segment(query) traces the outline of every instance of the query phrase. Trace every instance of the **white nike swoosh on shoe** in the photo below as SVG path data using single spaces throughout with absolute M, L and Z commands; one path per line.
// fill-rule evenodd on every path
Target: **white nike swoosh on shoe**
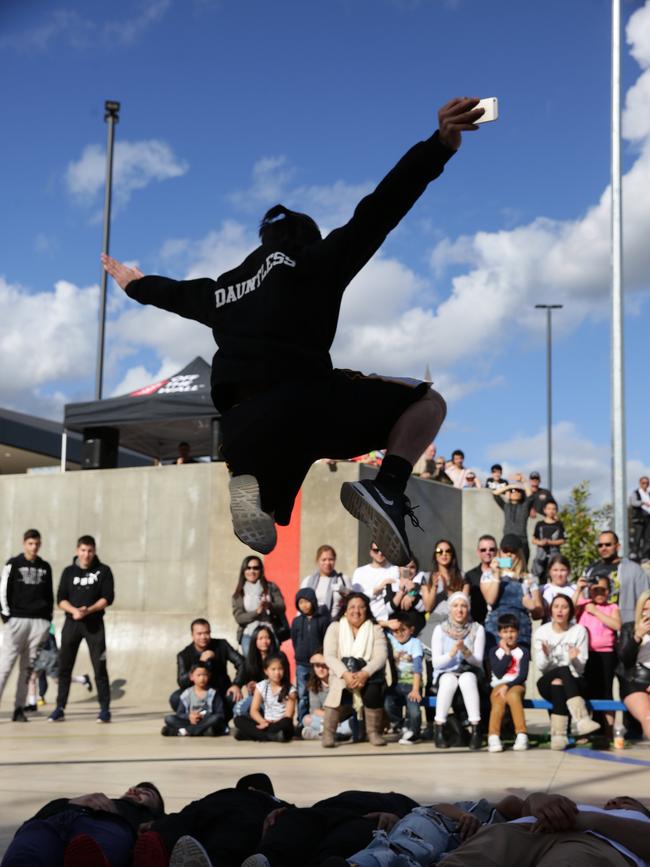
M 385 504 L 390 506 L 394 505 L 394 500 L 390 500 L 384 497 L 378 488 L 374 487 L 376 492 L 380 498 Z

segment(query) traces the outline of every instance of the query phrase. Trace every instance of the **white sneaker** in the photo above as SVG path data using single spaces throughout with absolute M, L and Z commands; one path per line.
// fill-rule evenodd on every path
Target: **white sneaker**
M 178 840 L 173 849 L 169 861 L 170 867 L 213 867 L 212 863 L 204 847 L 194 838 L 190 836 L 182 836 Z
M 513 748 L 514 751 L 524 751 L 528 749 L 529 745 L 528 737 L 526 733 L 517 733 Z
M 320 733 L 309 726 L 307 726 L 302 729 L 301 734 L 301 738 L 305 740 L 312 740 L 320 738 Z
M 503 751 L 503 746 L 499 735 L 488 735 L 488 752 L 494 753 Z
M 268 554 L 275 548 L 277 537 L 274 520 L 270 515 L 262 510 L 259 484 L 254 476 L 246 475 L 232 476 L 229 483 L 230 499 L 230 507 L 234 533 L 242 542 L 254 550 L 262 554 Z
M 399 739 L 398 743 L 404 745 L 411 745 L 415 743 L 415 733 L 411 730 L 405 729 L 402 734 L 401 738 Z
M 188 733 L 187 729 L 183 728 L 179 728 L 177 734 L 177 736 L 183 737 L 187 737 Z

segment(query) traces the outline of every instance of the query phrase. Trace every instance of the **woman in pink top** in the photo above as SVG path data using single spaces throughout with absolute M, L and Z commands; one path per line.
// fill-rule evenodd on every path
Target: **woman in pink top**
M 610 581 L 606 576 L 600 576 L 594 584 L 582 577 L 577 581 L 574 603 L 576 608 L 576 621 L 586 628 L 589 638 L 589 655 L 585 670 L 585 679 L 587 687 L 587 697 L 591 699 L 612 699 L 613 678 L 616 665 L 616 656 L 615 647 L 617 634 L 622 624 L 619 606 L 614 603 L 609 603 Z M 606 730 L 611 739 L 614 720 L 614 712 L 605 712 Z M 582 595 L 588 587 L 588 597 Z

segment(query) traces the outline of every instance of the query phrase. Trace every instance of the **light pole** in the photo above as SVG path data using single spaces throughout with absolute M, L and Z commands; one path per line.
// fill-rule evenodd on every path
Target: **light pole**
M 623 325 L 623 294 L 622 275 L 623 261 L 622 236 L 621 132 L 621 116 L 620 93 L 621 82 L 620 57 L 621 21 L 620 0 L 612 0 L 612 78 L 611 111 L 611 275 L 612 283 L 611 302 L 612 320 L 611 343 L 611 382 L 612 478 L 612 498 L 614 517 L 614 528 L 620 540 L 623 555 L 627 552 L 628 542 L 626 489 L 624 372 L 623 348 L 624 344 Z
M 552 456 L 552 318 L 552 310 L 560 309 L 564 306 L 560 304 L 536 304 L 534 308 L 546 310 L 547 339 L 546 358 L 547 402 L 547 483 L 549 490 L 553 491 Z
M 108 122 L 108 133 L 106 167 L 105 196 L 103 222 L 103 233 L 102 252 L 109 254 L 112 183 L 113 161 L 114 127 L 119 119 L 120 102 L 106 100 L 104 120 Z M 99 316 L 96 366 L 95 399 L 99 401 L 102 397 L 105 330 L 107 275 L 106 270 L 101 268 Z

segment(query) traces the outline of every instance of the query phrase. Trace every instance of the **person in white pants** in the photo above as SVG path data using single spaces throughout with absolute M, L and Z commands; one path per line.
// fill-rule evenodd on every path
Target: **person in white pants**
M 470 749 L 481 749 L 482 739 L 479 726 L 481 718 L 477 674 L 482 669 L 485 646 L 485 632 L 482 625 L 470 621 L 470 599 L 465 593 L 457 592 L 448 599 L 449 613 L 447 621 L 436 626 L 432 640 L 432 664 L 434 671 L 434 682 L 437 686 L 437 699 L 434 723 L 434 741 L 437 748 L 448 747 L 444 732 L 444 727 L 456 690 L 461 690 L 471 727 Z

